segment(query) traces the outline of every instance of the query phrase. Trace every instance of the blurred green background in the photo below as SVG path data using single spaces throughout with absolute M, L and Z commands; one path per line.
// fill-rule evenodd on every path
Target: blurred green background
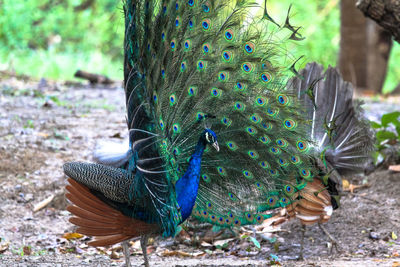
M 40 78 L 45 77 L 53 79 L 71 80 L 75 71 L 79 69 L 106 75 L 114 79 L 122 80 L 123 44 L 123 36 L 124 26 L 123 19 L 122 2 L 118 0 L 104 0 L 100 1 L 90 0 L 0 0 L 0 70 L 12 70 L 19 74 L 24 74 Z M 305 55 L 307 61 L 318 61 L 325 66 L 336 65 L 339 47 L 340 36 L 339 32 L 340 26 L 339 0 L 305 0 L 301 1 L 285 0 L 270 0 L 268 3 L 270 12 L 276 20 L 280 22 L 284 21 L 289 6 L 292 2 L 291 20 L 294 25 L 303 27 L 300 33 L 307 38 L 287 47 L 291 54 Z M 396 58 L 400 61 L 400 45 L 395 42 L 391 55 L 388 74 L 384 87 L 384 92 L 390 92 L 399 84 L 400 76 L 400 65 L 396 63 Z M 90 4 L 90 8 L 84 8 L 85 3 Z

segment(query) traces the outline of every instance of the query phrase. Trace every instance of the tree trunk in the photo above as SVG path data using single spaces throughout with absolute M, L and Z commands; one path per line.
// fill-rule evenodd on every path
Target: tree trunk
M 358 0 L 357 7 L 367 16 L 374 20 L 385 29 L 390 32 L 394 37 L 396 41 L 400 43 L 400 0 Z
M 357 89 L 365 92 L 380 93 L 383 86 L 387 71 L 389 57 L 392 45 L 391 35 L 370 19 L 365 18 L 363 14 L 356 7 L 356 0 L 341 0 L 341 35 L 339 61 L 339 67 L 344 79 L 353 83 Z
M 367 86 L 367 45 L 366 19 L 359 10 L 355 8 L 356 0 L 342 0 L 340 4 L 341 14 L 341 25 L 340 32 L 341 34 L 339 60 L 339 67 L 344 79 L 344 80 L 352 82 L 357 88 L 366 90 Z
M 367 72 L 368 76 L 367 81 L 367 85 L 368 89 L 377 92 L 381 92 L 383 87 L 387 71 L 389 58 L 392 45 L 392 38 L 390 33 L 378 25 L 372 20 L 368 20 L 367 24 L 368 46 L 368 63 Z

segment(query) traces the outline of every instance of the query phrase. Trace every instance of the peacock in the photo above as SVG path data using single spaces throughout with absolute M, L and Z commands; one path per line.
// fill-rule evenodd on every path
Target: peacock
M 288 90 L 292 91 L 300 102 L 305 106 L 306 116 L 311 122 L 308 126 L 307 135 L 313 146 L 313 160 L 317 173 L 316 178 L 295 196 L 296 200 L 286 207 L 283 212 L 288 219 L 298 218 L 302 225 L 302 245 L 306 225 L 318 224 L 321 229 L 331 240 L 337 250 L 337 242 L 321 224 L 327 222 L 330 218 L 334 209 L 338 209 L 340 202 L 340 194 L 342 186 L 342 177 L 366 171 L 372 162 L 371 154 L 374 150 L 375 137 L 368 121 L 364 116 L 361 106 L 363 102 L 353 100 L 353 88 L 351 83 L 344 81 L 338 70 L 329 66 L 325 73 L 323 66 L 314 62 L 310 63 L 288 82 Z M 303 246 L 301 245 L 299 259 L 303 258 L 302 252 Z
M 337 199 L 339 179 L 332 178 L 338 172 L 354 163 L 362 164 L 370 150 L 370 138 L 366 137 L 362 120 L 355 116 L 356 109 L 348 90 L 342 95 L 342 82 L 336 83 L 339 78 L 331 69 L 323 75 L 319 66 L 310 64 L 302 73 L 295 69 L 296 59 L 291 59 L 278 33 L 286 31 L 288 40 L 298 41 L 302 39 L 297 27 L 292 26 L 288 17 L 282 27 L 271 17 L 265 4 L 263 14 L 257 16 L 257 2 L 245 0 L 230 1 L 214 0 L 156 1 L 126 0 L 124 4 L 125 24 L 124 59 L 124 83 L 129 141 L 122 151 L 117 149 L 111 153 L 100 150 L 95 153 L 96 163 L 72 162 L 64 164 L 64 173 L 69 176 L 66 196 L 73 203 L 67 208 L 74 216 L 69 221 L 78 226 L 77 232 L 96 237 L 89 245 L 106 246 L 122 242 L 127 265 L 130 265 L 127 240 L 140 236 L 145 263 L 149 266 L 146 250 L 147 238 L 152 235 L 175 236 L 179 225 L 191 215 L 201 221 L 225 227 L 236 227 L 241 225 L 260 224 L 283 208 L 287 209 L 289 215 L 310 223 L 326 221 L 338 203 Z M 310 217 L 307 211 L 315 209 L 320 213 Z M 311 206 L 302 209 L 308 202 Z

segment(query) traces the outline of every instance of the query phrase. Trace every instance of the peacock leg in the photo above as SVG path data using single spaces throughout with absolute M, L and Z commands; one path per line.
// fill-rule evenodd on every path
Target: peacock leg
M 298 260 L 304 260 L 303 255 L 304 238 L 305 237 L 306 227 L 304 224 L 303 224 L 302 223 L 301 234 L 302 232 L 301 236 L 300 251 L 299 253 Z
M 129 241 L 125 240 L 127 241 L 123 241 L 122 244 L 123 251 L 126 263 L 126 267 L 131 267 L 130 259 L 129 242 Z
M 332 246 L 330 250 L 331 255 L 333 251 L 333 247 L 335 247 L 336 252 L 339 252 L 338 246 L 339 247 L 338 243 L 335 238 L 331 235 L 321 223 L 318 223 L 319 228 L 327 235 L 330 240 L 332 244 Z
M 146 235 L 142 235 L 140 241 L 143 254 L 144 259 L 144 263 L 145 267 L 149 267 L 148 257 L 147 252 L 147 248 L 148 236 Z

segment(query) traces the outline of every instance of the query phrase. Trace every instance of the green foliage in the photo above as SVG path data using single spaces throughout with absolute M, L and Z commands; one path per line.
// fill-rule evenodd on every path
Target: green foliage
M 389 93 L 395 89 L 400 83 L 399 76 L 400 78 L 400 70 L 398 62 L 399 62 L 400 56 L 400 44 L 396 42 L 393 42 L 393 46 L 390 57 L 389 62 L 388 72 L 387 75 L 383 89 L 383 93 Z
M 34 128 L 34 122 L 31 120 L 27 120 L 24 126 L 22 127 L 27 128 Z
M 17 74 L 23 74 L 39 78 L 43 77 L 57 79 L 72 79 L 76 70 L 81 69 L 106 75 L 112 78 L 122 80 L 122 60 L 113 60 L 108 56 L 97 51 L 79 52 L 57 52 L 45 50 L 15 50 L 10 52 L 0 48 L 0 69 L 10 69 L 15 70 Z
M 75 52 L 80 51 L 88 51 L 97 50 L 117 57 L 122 55 L 122 33 L 117 30 L 118 27 L 123 28 L 123 21 L 119 11 L 120 2 L 114 0 L 94 1 L 92 5 L 86 9 L 82 10 L 77 10 L 80 4 L 86 1 L 76 0 L 54 1 L 35 0 L 31 1 L 24 1 L 4 0 L 0 6 L 0 39 L 2 44 L 10 49 L 25 49 L 29 48 L 37 50 L 44 49 L 54 49 L 59 52 L 71 50 Z
M 319 1 L 307 0 L 300 1 L 286 0 L 280 1 L 268 1 L 268 6 L 270 6 L 272 16 L 282 24 L 286 17 L 286 13 L 282 11 L 288 10 L 290 4 L 292 4 L 290 19 L 295 26 L 302 26 L 300 32 L 306 39 L 302 41 L 297 41 L 287 48 L 289 52 L 297 56 L 305 54 L 304 64 L 311 61 L 316 61 L 326 67 L 330 65 L 337 66 L 337 58 L 339 50 L 340 34 L 340 19 L 339 0 L 323 0 Z M 399 85 L 400 69 L 398 62 L 400 58 L 400 44 L 394 41 L 390 57 L 388 70 L 383 89 L 383 93 L 390 93 Z M 258 0 L 258 4 L 262 4 L 265 0 Z
M 124 26 L 121 5 L 122 1 L 109 0 L 95 1 L 86 9 L 78 9 L 89 0 L 32 0 L 28 1 L 0 0 L 0 69 L 13 69 L 19 74 L 25 74 L 36 77 L 46 77 L 56 79 L 72 79 L 75 71 L 79 68 L 106 75 L 116 79 L 122 79 L 123 43 L 123 34 Z M 311 61 L 317 61 L 325 66 L 336 65 L 340 36 L 340 21 L 339 0 L 307 0 L 301 1 L 285 0 L 279 1 L 267 1 L 271 15 L 280 25 L 284 23 L 289 5 L 292 4 L 290 19 L 295 26 L 302 26 L 300 32 L 306 39 L 302 41 L 293 42 L 286 47 L 289 53 L 297 57 L 305 55 L 304 63 Z M 396 59 L 400 58 L 400 44 L 394 43 L 389 65 L 388 73 L 383 92 L 387 93 L 395 89 L 399 82 L 400 72 Z M 256 0 L 262 7 L 265 0 Z
M 377 144 L 377 151 L 376 158 L 381 155 L 382 157 L 382 151 L 389 146 L 394 146 L 400 144 L 400 111 L 388 113 L 383 115 L 381 119 L 381 123 L 371 122 L 371 127 L 377 130 L 376 134 Z M 395 131 L 389 129 L 394 127 Z
M 302 41 L 295 41 L 287 47 L 289 52 L 297 56 L 305 55 L 304 64 L 311 61 L 316 61 L 322 64 L 326 67 L 330 65 L 336 65 L 340 36 L 340 21 L 339 0 L 323 0 L 319 1 L 309 0 L 299 1 L 286 0 L 282 1 L 268 1 L 268 5 L 271 10 L 270 12 L 274 19 L 282 25 L 285 21 L 289 6 L 292 5 L 289 17 L 291 22 L 295 26 L 301 26 L 300 32 L 305 39 Z M 265 0 L 258 0 L 258 3 L 263 4 Z
M 46 0 L 18 1 L 10 0 L 2 0 L 0 6 L 0 63 L 0 69 L 8 68 L 14 69 L 19 73 L 23 73 L 37 77 L 66 78 L 70 79 L 78 68 L 106 74 L 112 77 L 122 78 L 123 34 L 123 18 L 121 10 L 121 1 L 109 0 L 98 1 L 76 0 L 58 0 L 54 1 Z M 86 8 L 81 7 L 86 3 L 92 3 Z

